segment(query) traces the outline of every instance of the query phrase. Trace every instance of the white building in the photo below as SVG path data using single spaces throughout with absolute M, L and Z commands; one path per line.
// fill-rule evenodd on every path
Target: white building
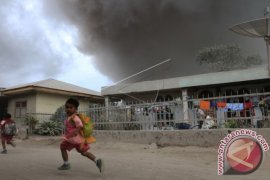
M 0 105 L 2 113 L 7 112 L 11 114 L 14 119 L 18 119 L 24 117 L 26 113 L 41 114 L 51 114 L 55 113 L 56 109 L 64 105 L 65 101 L 70 97 L 75 97 L 80 101 L 80 110 L 87 110 L 91 104 L 97 103 L 100 104 L 104 103 L 104 99 L 99 92 L 77 86 L 67 83 L 52 79 L 45 80 L 16 86 L 7 88 L 1 90 Z

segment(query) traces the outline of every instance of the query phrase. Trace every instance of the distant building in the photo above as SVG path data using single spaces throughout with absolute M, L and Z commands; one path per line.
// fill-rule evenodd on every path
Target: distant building
M 190 114 L 190 109 L 194 113 L 195 102 L 199 100 L 204 100 L 213 101 L 222 100 L 226 102 L 238 102 L 242 103 L 246 102 L 245 98 L 256 98 L 259 100 L 270 94 L 270 78 L 268 74 L 268 70 L 265 68 L 253 68 L 249 69 L 245 69 L 222 72 L 218 72 L 188 76 L 157 80 L 132 83 L 120 84 L 113 86 L 103 87 L 100 94 L 105 97 L 105 102 L 107 106 L 112 102 L 119 101 L 125 102 L 136 101 L 142 101 L 139 103 L 150 101 L 169 101 L 175 99 L 180 98 L 182 103 L 182 110 L 183 118 L 180 120 L 186 121 L 190 121 L 194 115 L 195 114 Z M 213 115 L 218 115 L 215 111 Z
M 22 85 L 20 85 L 0 90 L 1 94 L 0 99 L 0 103 L 1 113 L 9 112 L 14 119 L 19 119 L 25 116 L 26 113 L 32 113 L 49 114 L 53 114 L 59 107 L 63 106 L 68 97 L 75 97 L 79 99 L 80 103 L 80 109 L 85 110 L 89 108 L 90 104 L 104 104 L 104 99 L 99 92 L 77 86 L 57 80 L 51 79 L 46 80 L 40 81 Z
M 3 90 L 5 90 L 5 88 L 0 88 L 0 118 L 2 118 L 3 117 L 7 110 L 7 99 L 3 94 Z

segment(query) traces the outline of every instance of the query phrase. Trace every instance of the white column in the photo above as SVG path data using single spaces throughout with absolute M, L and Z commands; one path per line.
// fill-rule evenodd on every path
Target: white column
M 188 124 L 189 120 L 188 107 L 188 100 L 187 102 L 188 98 L 188 89 L 182 89 L 182 94 L 183 106 L 184 118 L 184 122 L 187 122 Z
M 106 115 L 106 122 L 110 121 L 109 120 L 109 111 L 108 110 L 110 102 L 109 97 L 110 96 L 105 96 L 105 101 Z
M 270 77 L 270 37 L 268 36 L 264 38 L 266 39 L 265 40 L 267 49 L 267 53 L 268 67 L 268 74 Z

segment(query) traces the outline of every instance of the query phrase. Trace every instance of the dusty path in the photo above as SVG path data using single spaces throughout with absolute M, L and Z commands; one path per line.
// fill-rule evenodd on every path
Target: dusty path
M 226 179 L 242 179 L 248 180 L 261 179 L 259 180 L 269 179 L 270 173 L 270 156 L 268 152 L 261 167 L 257 171 L 250 175 L 244 176 L 218 176 L 216 163 L 217 159 L 217 155 L 216 148 L 182 147 L 168 147 L 158 148 L 154 145 L 149 145 L 122 143 L 106 143 L 98 142 L 92 146 L 92 152 L 105 160 L 106 164 L 106 168 L 103 175 L 99 174 L 98 170 L 93 163 L 74 151 L 70 152 L 70 161 L 73 169 L 66 171 L 58 171 L 57 168 L 62 162 L 60 153 L 58 147 L 60 141 L 36 140 L 29 140 L 25 141 L 19 141 L 16 148 L 8 147 L 9 152 L 5 155 L 0 154 L 0 180 L 75 180 L 83 180 L 90 179 L 97 180 L 101 179 L 114 180 L 178 180 L 195 180 L 199 179 L 203 180 Z

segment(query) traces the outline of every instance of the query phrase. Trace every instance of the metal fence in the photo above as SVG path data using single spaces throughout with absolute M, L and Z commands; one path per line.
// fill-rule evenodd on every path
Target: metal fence
M 239 128 L 253 128 L 251 127 L 260 128 L 270 128 L 270 92 L 264 93 L 245 94 L 237 95 L 232 95 L 215 97 L 211 97 L 196 99 L 189 100 L 189 107 L 192 112 L 193 116 L 190 116 L 191 121 L 205 121 L 205 117 L 208 115 L 213 119 L 216 124 L 217 128 L 231 127 L 229 126 L 233 125 L 232 127 Z M 200 108 L 200 102 L 204 101 L 211 103 L 209 109 L 205 110 L 204 111 L 205 116 L 201 116 L 198 112 Z M 226 107 L 218 106 L 218 103 L 222 104 L 223 103 Z
M 135 103 L 111 104 L 107 107 L 101 106 L 94 106 L 84 111 L 79 111 L 91 117 L 95 125 L 95 130 L 144 130 L 148 131 L 161 130 L 168 130 L 208 128 L 249 128 L 254 127 L 259 128 L 263 127 L 267 129 L 270 125 L 270 94 L 265 93 L 261 94 L 252 94 L 212 97 L 197 99 L 188 99 L 185 103 L 179 99 L 175 99 L 171 101 L 155 102 Z M 17 119 L 20 123 L 29 127 L 29 133 L 33 133 L 35 129 L 39 127 L 43 122 L 52 121 L 57 121 L 62 123 L 61 127 L 64 128 L 63 123 L 66 116 L 64 112 L 54 114 L 29 113 L 24 117 Z M 220 101 L 233 107 L 218 107 L 217 105 Z M 207 102 L 210 106 L 204 110 L 201 106 L 201 102 Z M 184 121 L 184 113 L 188 114 L 188 120 Z M 183 107 L 186 102 L 188 107 L 185 113 Z M 208 121 L 214 122 L 211 126 L 207 126 Z
M 176 101 L 160 102 L 152 103 L 130 104 L 126 103 L 125 105 L 112 105 L 108 107 L 94 107 L 89 109 L 90 117 L 94 120 L 96 129 L 101 130 L 157 130 L 174 129 L 177 123 L 181 123 L 183 120 L 183 105 L 179 101 L 175 100 Z
M 94 121 L 98 130 L 166 130 L 187 129 L 202 128 L 206 129 L 213 128 L 269 128 L 270 124 L 270 93 L 257 93 L 255 94 L 229 95 L 225 96 L 189 99 L 185 102 L 189 105 L 185 111 L 183 108 L 183 102 L 181 100 L 177 99 L 171 101 L 144 103 L 136 103 L 114 104 L 107 107 L 94 107 L 89 109 L 90 115 Z M 206 103 L 210 105 L 207 108 L 203 108 L 202 103 Z M 188 114 L 188 120 L 184 120 L 184 113 Z M 218 106 L 218 104 L 223 104 L 223 106 Z

